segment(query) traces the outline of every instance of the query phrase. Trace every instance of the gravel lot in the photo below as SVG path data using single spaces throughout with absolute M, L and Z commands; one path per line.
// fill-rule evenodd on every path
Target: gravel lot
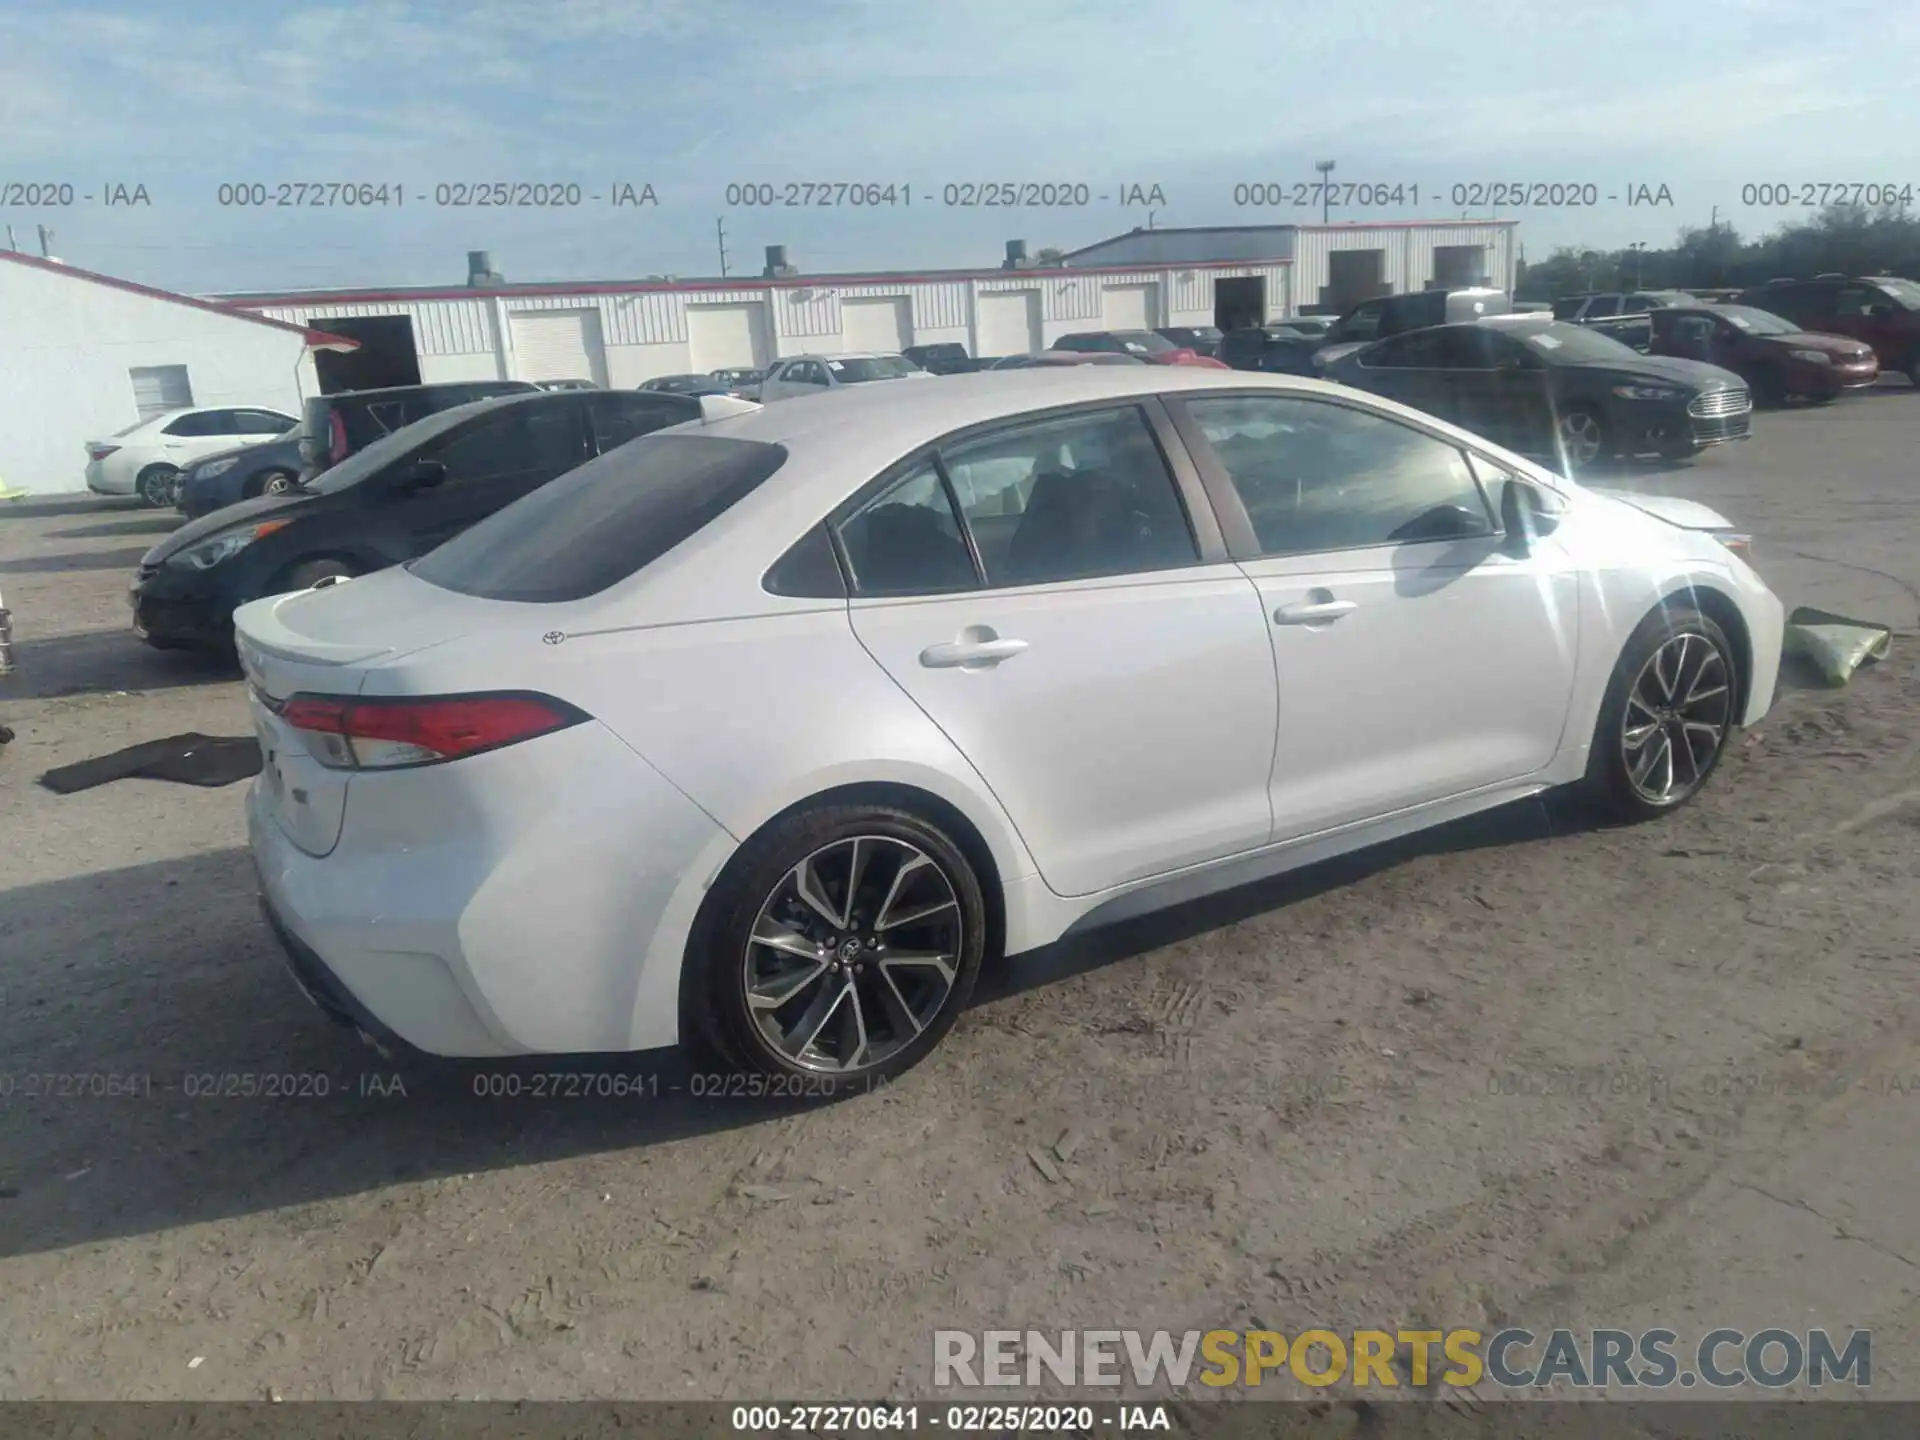
M 1892 658 L 1832 693 L 1793 680 L 1700 802 L 1662 826 L 1597 831 L 1560 805 L 1535 804 L 1025 959 L 923 1068 L 876 1096 L 808 1111 L 670 1096 L 611 1099 L 476 1099 L 467 1072 L 395 1067 L 325 1023 L 290 985 L 255 907 L 237 787 L 210 791 L 130 780 L 61 799 L 33 783 L 45 769 L 174 732 L 248 733 L 239 684 L 215 665 L 145 650 L 125 628 L 128 572 L 173 518 L 80 496 L 0 506 L 0 591 L 16 614 L 18 674 L 0 684 L 0 717 L 17 731 L 0 764 L 0 1398 L 827 1398 L 930 1395 L 933 1328 L 1549 1325 L 1874 1327 L 1874 1393 L 1920 1397 L 1914 1354 L 1920 1251 L 1914 1124 L 1920 1099 L 1920 671 L 1919 394 L 1892 384 L 1829 408 L 1760 415 L 1751 444 L 1617 482 L 1703 499 L 1756 531 L 1759 563 L 1783 598 L 1882 620 L 1897 630 Z M 209 1098 L 202 1076 L 306 1076 L 304 1098 Z M 29 1075 L 115 1075 L 136 1093 L 29 1095 Z M 1032 1159 L 1071 1130 L 1068 1161 Z

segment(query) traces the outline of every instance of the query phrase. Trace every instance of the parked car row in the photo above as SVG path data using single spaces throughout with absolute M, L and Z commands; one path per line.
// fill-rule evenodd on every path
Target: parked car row
M 758 408 L 727 396 L 568 389 L 548 392 L 523 383 L 514 392 L 448 404 L 445 394 L 394 401 L 394 392 L 352 392 L 311 402 L 303 444 L 315 434 L 345 433 L 346 453 L 316 448 L 324 468 L 307 468 L 293 483 L 213 509 L 181 526 L 143 556 L 128 592 L 134 629 L 148 644 L 161 649 L 231 647 L 233 610 L 258 597 L 350 578 L 409 561 L 585 461 L 655 430 Z M 378 411 L 392 427 L 362 444 L 352 443 Z
M 183 471 L 214 456 L 237 455 L 287 435 L 300 423 L 295 417 L 267 407 L 199 407 L 168 410 L 142 419 L 105 439 L 84 441 L 88 462 L 84 473 L 87 490 L 100 495 L 141 497 L 150 507 L 172 504 Z

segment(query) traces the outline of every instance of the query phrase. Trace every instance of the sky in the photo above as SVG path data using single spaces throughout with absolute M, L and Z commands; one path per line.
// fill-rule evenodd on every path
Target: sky
M 1332 209 L 1333 220 L 1515 218 L 1529 259 L 1561 246 L 1660 246 L 1717 217 L 1750 237 L 1814 212 L 1799 206 L 1806 185 L 1920 187 L 1920 7 L 1865 0 L 1478 0 L 1472 5 L 1421 0 L 1018 0 L 327 0 L 0 1 L 0 216 L 20 249 L 39 253 L 38 225 L 68 263 L 190 293 L 464 282 L 468 250 L 487 249 L 509 282 L 718 275 L 723 226 L 729 273 L 757 275 L 775 242 L 806 272 L 994 267 L 1010 239 L 1071 249 L 1134 228 L 1316 221 L 1293 193 L 1331 159 L 1336 183 L 1379 187 Z M 871 207 L 728 204 L 728 189 L 811 183 L 893 185 L 896 200 Z M 1010 183 L 1085 188 L 1088 204 L 1022 209 L 959 204 L 966 187 Z M 330 199 L 342 184 L 389 188 L 384 206 L 243 204 L 301 183 Z M 459 192 L 499 184 L 544 187 L 579 204 L 474 208 Z M 1557 188 L 1496 209 L 1472 202 L 1486 182 Z M 1236 187 L 1265 184 L 1279 205 L 1236 204 Z M 1123 205 L 1131 186 L 1163 203 Z

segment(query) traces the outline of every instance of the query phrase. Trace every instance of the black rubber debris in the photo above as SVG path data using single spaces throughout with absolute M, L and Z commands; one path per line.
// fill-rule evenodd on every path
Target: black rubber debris
M 59 794 L 70 794 L 120 779 L 137 778 L 160 780 L 203 787 L 231 785 L 260 773 L 263 760 L 255 737 L 221 737 L 187 733 L 137 744 L 107 755 L 52 769 L 40 777 L 40 785 Z

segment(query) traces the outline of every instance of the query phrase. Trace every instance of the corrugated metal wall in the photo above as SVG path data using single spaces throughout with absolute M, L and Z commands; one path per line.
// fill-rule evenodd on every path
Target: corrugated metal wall
M 345 304 L 263 309 L 258 314 L 300 325 L 321 325 L 330 318 L 411 315 L 417 352 L 423 355 L 452 355 L 490 352 L 493 348 L 493 330 L 488 300 L 471 300 Z M 579 308 L 581 301 L 574 300 L 571 308 Z
M 1433 276 L 1433 251 L 1440 246 L 1475 245 L 1486 247 L 1488 269 L 1496 286 L 1510 285 L 1513 226 L 1464 222 L 1456 224 L 1395 227 L 1302 227 L 1297 234 L 1292 279 L 1295 299 L 1302 304 L 1316 303 L 1330 276 L 1329 254 L 1337 250 L 1378 250 L 1384 254 L 1383 278 L 1395 294 L 1421 290 Z
M 1423 288 L 1432 278 L 1436 246 L 1485 246 L 1488 269 L 1498 286 L 1510 284 L 1514 249 L 1514 226 L 1464 222 L 1426 226 L 1302 227 L 1293 235 L 1294 262 L 1214 268 L 1171 265 L 1095 274 L 1079 269 L 1032 271 L 977 278 L 840 286 L 825 278 L 816 286 L 739 286 L 700 291 L 640 291 L 618 294 L 484 297 L 263 308 L 261 314 L 299 324 L 323 325 L 329 318 L 405 314 L 412 316 L 417 349 L 422 357 L 498 355 L 494 312 L 595 308 L 608 348 L 686 344 L 688 305 L 764 303 L 779 353 L 795 353 L 842 334 L 842 299 L 905 297 L 910 301 L 915 333 L 968 331 L 972 312 L 971 291 L 1038 290 L 1045 324 L 1090 327 L 1100 323 L 1104 287 L 1156 283 L 1168 315 L 1211 314 L 1214 282 L 1221 277 L 1264 276 L 1269 314 L 1281 314 L 1318 301 L 1329 280 L 1329 255 L 1336 250 L 1380 250 L 1384 260 L 1384 279 L 1397 294 Z

